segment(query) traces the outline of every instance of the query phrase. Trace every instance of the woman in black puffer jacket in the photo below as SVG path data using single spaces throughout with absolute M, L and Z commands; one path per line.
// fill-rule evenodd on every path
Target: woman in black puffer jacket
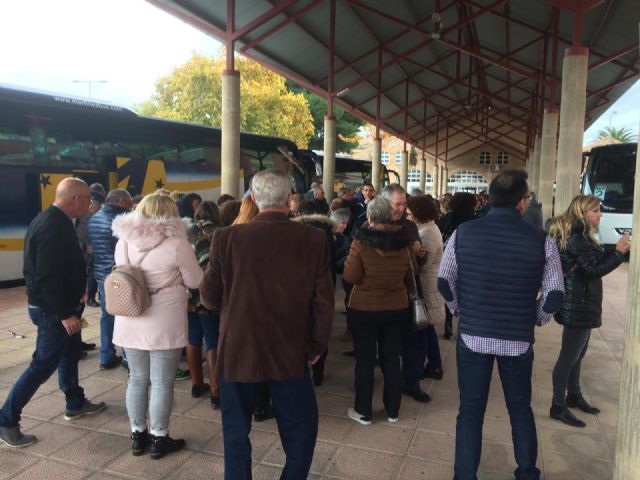
M 582 396 L 580 388 L 580 372 L 581 362 L 587 350 L 591 329 L 602 326 L 602 277 L 614 270 L 621 264 L 630 247 L 630 238 L 626 235 L 620 239 L 614 252 L 606 254 L 596 236 L 596 231 L 601 219 L 600 200 L 594 196 L 579 195 L 574 198 L 566 212 L 554 220 L 550 228 L 550 235 L 558 242 L 565 280 L 565 295 L 561 309 L 555 315 L 556 321 L 564 326 L 561 350 L 553 372 L 553 401 L 550 412 L 551 417 L 574 427 L 584 427 L 585 423 L 575 417 L 567 407 L 578 408 L 586 413 L 595 414 L 600 410 L 590 405 Z

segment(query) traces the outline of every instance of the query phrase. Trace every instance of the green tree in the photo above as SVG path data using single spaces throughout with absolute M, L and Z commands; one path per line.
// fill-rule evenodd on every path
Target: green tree
M 366 123 L 341 108 L 334 105 L 334 116 L 336 120 L 336 131 L 337 135 L 336 150 L 338 152 L 349 153 L 358 147 L 359 135 L 359 129 Z M 319 96 L 292 82 L 288 81 L 286 83 L 290 91 L 303 94 L 308 101 L 311 114 L 313 118 L 314 129 L 314 133 L 309 142 L 309 148 L 312 149 L 324 150 L 324 118 L 327 114 L 327 102 L 325 98 Z
M 622 143 L 628 143 L 636 141 L 636 137 L 629 128 L 606 127 L 598 132 L 598 139 L 609 139 L 616 140 Z
M 247 132 L 287 138 L 295 142 L 299 147 L 306 148 L 314 130 L 313 121 L 306 98 L 302 94 L 289 91 L 285 85 L 284 78 L 252 61 L 241 57 L 236 57 L 236 68 L 240 73 L 240 129 Z M 224 59 L 213 59 L 200 55 L 194 55 L 188 62 L 176 68 L 168 75 L 157 80 L 153 97 L 138 107 L 138 111 L 143 115 L 216 127 L 221 127 L 222 72 L 226 67 Z

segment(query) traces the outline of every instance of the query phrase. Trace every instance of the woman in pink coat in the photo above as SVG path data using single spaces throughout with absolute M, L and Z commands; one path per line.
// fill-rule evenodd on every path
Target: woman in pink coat
M 185 440 L 173 439 L 168 435 L 169 421 L 172 409 L 175 372 L 180 360 L 182 350 L 187 344 L 187 288 L 197 289 L 204 275 L 187 238 L 188 224 L 180 218 L 175 202 L 165 195 L 154 194 L 144 197 L 134 212 L 117 217 L 113 223 L 113 232 L 119 239 L 115 252 L 115 261 L 117 265 L 125 263 L 125 254 L 131 263 L 142 269 L 147 287 L 158 292 L 152 295 L 152 305 L 139 317 L 116 316 L 113 340 L 114 344 L 122 346 L 126 351 L 130 372 L 126 395 L 126 404 L 131 426 L 133 443 L 132 452 L 135 456 L 142 455 L 150 443 L 151 459 L 156 459 L 185 447 Z M 147 412 L 149 412 L 150 432 L 147 431 Z M 152 393 L 148 401 L 149 384 Z

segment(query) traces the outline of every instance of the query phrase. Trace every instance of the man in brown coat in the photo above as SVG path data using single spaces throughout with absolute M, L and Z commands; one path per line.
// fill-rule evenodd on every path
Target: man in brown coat
M 225 458 L 225 479 L 242 480 L 251 478 L 251 445 L 248 437 L 258 384 L 264 381 L 268 384 L 284 450 L 287 458 L 281 479 L 307 478 L 313 456 L 318 428 L 318 414 L 314 391 L 309 375 L 308 362 L 314 363 L 327 347 L 334 313 L 334 300 L 329 251 L 325 233 L 310 226 L 289 221 L 287 216 L 290 193 L 290 179 L 274 170 L 265 170 L 253 176 L 252 195 L 261 212 L 248 223 L 217 230 L 213 237 L 209 263 L 200 290 L 202 302 L 211 309 L 220 313 L 220 331 L 216 371 L 220 378 L 221 404 Z

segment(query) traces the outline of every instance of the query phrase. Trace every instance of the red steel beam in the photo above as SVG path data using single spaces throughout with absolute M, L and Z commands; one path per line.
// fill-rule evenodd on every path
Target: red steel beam
M 369 71 L 345 85 L 342 85 L 340 89 L 350 88 L 365 80 L 376 72 L 380 68 L 385 69 L 395 64 L 429 44 L 434 40 L 430 37 L 425 41 L 419 42 L 415 45 L 396 57 L 386 62 L 381 66 L 373 69 Z M 441 35 L 454 31 L 459 28 L 461 28 L 468 23 L 483 14 L 491 8 L 501 4 L 507 0 L 496 0 L 496 1 L 480 10 L 476 12 L 473 16 L 446 29 L 441 32 Z M 360 2 L 356 0 L 346 0 L 344 1 L 362 6 Z M 368 9 L 371 7 L 363 6 Z M 404 24 L 407 22 L 400 21 Z
M 241 28 L 233 32 L 233 40 L 237 40 L 262 26 L 267 22 L 282 12 L 287 8 L 298 2 L 298 0 L 284 0 L 284 1 L 263 14 L 257 17 L 246 25 Z
M 248 50 L 253 48 L 267 38 L 277 32 L 281 30 L 286 26 L 296 20 L 300 17 L 305 15 L 308 11 L 312 9 L 322 2 L 322 0 L 311 0 L 311 3 L 299 11 L 287 17 L 270 29 L 260 35 L 250 42 L 247 43 L 238 51 L 243 54 Z
M 639 44 L 640 43 L 636 42 L 632 44 L 611 54 L 607 57 L 602 58 L 588 66 L 589 70 L 593 70 L 606 64 L 612 62 L 616 59 L 620 57 L 628 54 L 639 48 Z
M 545 33 L 543 29 L 519 19 L 512 17 L 508 17 L 508 20 L 513 23 L 522 26 L 538 33 Z M 612 62 L 623 68 L 634 70 L 636 73 L 640 73 L 640 71 L 632 66 L 616 60 Z M 608 56 L 590 48 L 589 53 L 601 59 Z M 558 34 L 558 40 L 566 44 L 572 44 L 572 40 Z M 504 14 L 498 10 L 492 9 L 490 13 L 499 17 L 504 17 Z M 472 1 L 470 1 L 471 5 L 480 6 Z
M 226 31 L 225 40 L 226 50 L 226 63 L 227 71 L 231 72 L 235 70 L 234 57 L 234 39 L 235 17 L 235 0 L 227 0 L 227 8 Z
M 329 71 L 328 78 L 327 101 L 327 118 L 333 118 L 333 107 L 334 85 L 334 73 L 335 51 L 335 28 L 336 6 L 336 0 L 330 0 L 330 16 L 329 20 L 330 24 L 329 43 Z

